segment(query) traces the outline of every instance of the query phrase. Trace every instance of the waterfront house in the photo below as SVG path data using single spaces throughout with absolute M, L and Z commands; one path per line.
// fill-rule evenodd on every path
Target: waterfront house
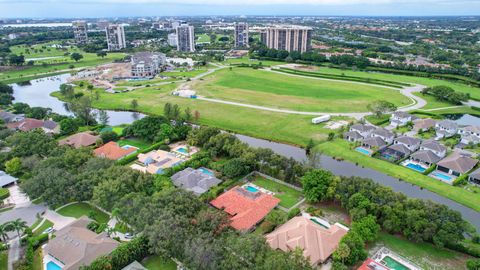
M 394 144 L 396 145 L 400 144 L 404 146 L 410 150 L 410 152 L 413 152 L 419 149 L 422 141 L 421 139 L 406 136 L 402 136 L 395 139 L 394 140 Z
M 138 150 L 137 148 L 129 147 L 121 147 L 115 142 L 112 141 L 94 150 L 94 155 L 98 157 L 106 158 L 112 160 L 119 160 L 129 155 L 134 153 Z
M 395 111 L 397 112 L 393 112 L 390 118 L 390 125 L 394 127 L 400 127 L 405 126 L 410 122 L 413 120 L 413 116 L 411 114 L 401 111 Z
M 5 111 L 0 111 L 0 119 L 2 119 L 4 123 L 8 123 L 17 122 L 23 121 L 25 118 L 24 114 L 15 114 Z
M 217 185 L 221 183 L 222 181 L 216 178 L 213 173 L 203 168 L 201 169 L 187 168 L 179 172 L 178 172 L 171 177 L 173 184 L 178 187 L 192 192 L 198 196 L 206 192 L 212 187 Z
M 447 148 L 441 144 L 435 141 L 429 140 L 428 141 L 424 141 L 420 146 L 420 150 L 424 150 L 433 152 L 435 155 L 441 158 L 445 157 L 447 152 Z
M 429 130 L 433 128 L 435 128 L 436 121 L 430 118 L 426 118 L 424 119 L 419 119 L 413 120 L 413 128 L 412 130 L 416 132 L 422 131 L 424 132 Z
M 468 156 L 461 152 L 455 151 L 449 156 L 437 163 L 437 170 L 457 177 L 469 172 L 475 167 L 478 162 L 479 161 Z
M 345 132 L 343 135 L 344 139 L 350 142 L 359 142 L 363 140 L 364 138 L 361 134 L 356 131 L 348 131 L 350 132 Z
M 246 232 L 251 230 L 264 219 L 267 214 L 279 204 L 280 200 L 274 197 L 270 194 L 265 193 L 253 187 L 248 186 L 244 187 L 237 186 L 222 194 L 210 202 L 211 205 L 226 212 L 230 217 L 230 226 L 239 231 Z
M 394 133 L 391 132 L 383 128 L 376 128 L 371 134 L 372 137 L 377 137 L 382 139 L 387 145 L 392 144 L 395 136 Z
M 362 136 L 364 138 L 370 137 L 371 134 L 376 128 L 373 126 L 361 124 L 355 124 L 351 126 L 349 130 L 351 132 L 356 132 Z
M 461 135 L 461 139 L 460 143 L 464 146 L 472 144 L 475 145 L 480 143 L 480 126 L 467 126 L 459 129 L 457 133 Z
M 78 149 L 77 148 L 90 146 L 96 144 L 96 143 L 100 137 L 92 134 L 89 132 L 82 132 L 70 136 L 64 139 L 59 141 L 59 145 L 68 145 Z
M 377 150 L 381 149 L 387 146 L 386 142 L 379 137 L 369 137 L 371 138 L 367 138 L 362 142 L 362 146 L 368 148 L 368 149 Z
M 473 172 L 469 175 L 469 181 L 474 184 L 476 185 L 480 185 L 480 168 L 479 168 Z
M 265 236 L 267 244 L 273 249 L 279 249 L 285 252 L 292 251 L 299 247 L 303 252 L 303 256 L 307 258 L 312 266 L 314 267 L 326 261 L 334 252 L 343 236 L 347 234 L 349 229 L 338 223 L 331 225 L 327 222 L 318 218 L 309 216 L 308 214 L 303 214 L 302 216 L 298 216 L 291 219 L 270 233 Z
M 120 243 L 108 237 L 106 232 L 99 234 L 89 230 L 86 226 L 92 221 L 88 218 L 84 216 L 55 233 L 55 237 L 50 240 L 43 248 L 43 269 L 77 270 L 85 266 L 90 265 L 96 258 L 110 254 Z
M 144 154 L 142 153 L 138 155 L 137 163 L 132 165 L 131 168 L 141 171 L 145 173 L 147 172 L 151 174 L 162 174 L 165 169 L 173 167 L 185 161 L 174 153 L 161 150 L 154 150 Z
M 436 123 L 435 127 L 437 139 L 448 138 L 454 136 L 458 131 L 458 125 L 454 122 L 450 120 L 443 120 Z
M 47 134 L 59 134 L 60 132 L 60 125 L 59 125 L 55 122 L 51 120 L 41 120 L 30 118 L 25 118 L 24 120 L 16 122 L 11 122 L 7 124 L 7 127 L 13 130 L 16 130 L 20 131 L 27 132 L 37 129 L 41 129 L 42 130 Z
M 407 157 L 412 153 L 411 150 L 404 145 L 402 144 L 394 144 L 379 151 L 381 158 L 391 162 L 396 162 Z

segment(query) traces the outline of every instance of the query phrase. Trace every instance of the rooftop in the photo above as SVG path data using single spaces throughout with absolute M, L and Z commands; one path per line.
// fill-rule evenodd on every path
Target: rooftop
M 213 176 L 191 168 L 187 168 L 175 174 L 171 177 L 173 184 L 176 186 L 192 192 L 197 195 L 201 195 L 207 191 L 212 187 L 218 185 L 222 181 Z
M 94 152 L 95 156 L 100 157 L 101 157 L 113 160 L 117 160 L 122 158 L 130 154 L 134 153 L 137 149 L 135 148 L 131 148 L 125 149 L 121 147 L 115 142 L 112 141 L 94 150 Z
M 367 145 L 377 147 L 381 147 L 386 146 L 386 142 L 380 138 L 378 137 L 371 137 L 364 140 L 363 143 Z
M 449 156 L 438 162 L 438 165 L 452 170 L 463 174 L 473 169 L 478 162 L 478 160 L 473 159 L 460 153 L 456 151 L 457 152 L 454 152 Z
M 422 141 L 422 140 L 417 138 L 406 136 L 402 136 L 397 138 L 396 137 L 395 141 L 403 144 L 412 145 L 416 145 L 421 143 Z
M 436 163 L 441 160 L 441 157 L 438 156 L 433 153 L 432 151 L 428 150 L 421 150 L 416 152 L 411 155 L 411 158 L 422 161 L 422 162 L 426 162 L 431 164 Z
M 99 136 L 92 135 L 91 133 L 87 132 L 81 132 L 68 137 L 64 139 L 59 141 L 60 146 L 61 145 L 69 145 L 74 147 L 77 148 L 88 146 L 95 144 L 99 138 Z

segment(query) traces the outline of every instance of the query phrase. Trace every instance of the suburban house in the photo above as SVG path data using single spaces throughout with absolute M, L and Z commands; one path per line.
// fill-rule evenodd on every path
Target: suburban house
M 68 145 L 77 148 L 90 146 L 96 144 L 96 143 L 100 137 L 99 136 L 93 135 L 89 132 L 82 132 L 70 136 L 64 139 L 59 141 L 59 145 Z
M 0 111 L 0 119 L 2 119 L 4 123 L 8 123 L 17 122 L 23 121 L 25 118 L 24 114 L 15 114 L 5 111 Z
M 370 137 L 371 133 L 376 129 L 376 127 L 367 125 L 359 124 L 355 124 L 351 126 L 349 130 L 351 132 L 356 132 L 362 136 L 364 138 Z
M 379 151 L 380 154 L 383 159 L 393 162 L 396 162 L 404 158 L 409 156 L 412 152 L 409 148 L 402 144 L 395 144 L 390 146 Z
M 458 126 L 455 122 L 448 120 L 444 120 L 437 122 L 435 126 L 436 134 L 438 139 L 444 138 L 448 138 L 454 136 L 458 131 Z
M 267 193 L 264 193 L 258 190 L 252 190 L 237 186 L 222 194 L 210 202 L 211 205 L 226 212 L 230 217 L 230 226 L 239 231 L 246 232 L 251 230 L 260 222 L 264 219 L 267 214 L 279 204 L 280 200 Z
M 213 173 L 205 169 L 199 169 L 187 168 L 175 174 L 171 177 L 173 184 L 178 187 L 192 192 L 198 196 L 206 192 L 212 187 L 217 185 L 221 183 L 222 181 L 216 178 Z
M 378 150 L 383 148 L 387 146 L 386 142 L 382 139 L 379 137 L 371 137 L 364 140 L 363 139 L 362 146 L 367 148 L 369 149 Z
M 7 124 L 7 127 L 11 129 L 26 132 L 37 129 L 41 129 L 47 134 L 59 134 L 60 132 L 60 126 L 55 122 L 51 120 L 41 120 L 30 118 L 24 118 L 26 119 L 16 122 L 12 122 Z
M 350 142 L 355 142 L 362 141 L 364 138 L 361 134 L 356 131 L 348 131 L 350 132 L 345 132 L 343 135 L 344 139 Z
M 120 243 L 108 237 L 106 232 L 98 234 L 87 229 L 87 225 L 92 221 L 88 218 L 84 216 L 55 233 L 56 237 L 51 239 L 43 248 L 43 259 L 44 269 L 78 270 L 83 266 L 87 266 L 98 257 L 110 254 Z
M 141 264 L 137 261 L 133 261 L 133 262 L 121 269 L 124 270 L 147 270 L 147 268 L 146 268 Z
M 127 147 L 121 147 L 115 142 L 111 141 L 98 148 L 94 150 L 94 155 L 98 157 L 106 158 L 112 160 L 118 160 L 123 158 L 137 151 L 137 148 Z
M 460 143 L 464 145 L 465 146 L 472 144 L 479 144 L 480 142 L 480 126 L 467 126 L 459 129 L 457 133 L 461 135 L 461 139 Z
M 392 144 L 395 136 L 394 133 L 382 128 L 376 128 L 371 134 L 372 137 L 376 137 L 380 138 L 384 141 L 385 141 L 387 145 Z
M 441 144 L 435 141 L 429 140 L 428 141 L 424 141 L 420 146 L 420 150 L 426 151 L 430 151 L 434 153 L 437 156 L 441 158 L 445 157 L 447 152 L 447 148 Z
M 480 168 L 479 168 L 473 172 L 469 175 L 469 181 L 474 184 L 479 185 L 480 185 Z
M 436 121 L 430 118 L 427 118 L 423 119 L 419 119 L 413 120 L 413 128 L 412 130 L 416 132 L 423 131 L 425 131 L 424 132 L 429 130 L 435 128 L 436 122 Z
M 454 153 L 437 163 L 437 170 L 457 177 L 470 171 L 475 167 L 478 162 L 478 160 L 472 158 L 462 153 L 455 151 Z
M 131 168 L 141 171 L 145 173 L 156 174 L 162 174 L 165 169 L 175 166 L 185 161 L 183 159 L 178 157 L 173 153 L 161 150 L 156 150 L 143 154 L 139 154 L 138 157 L 137 163 L 132 165 Z
M 304 257 L 308 258 L 312 266 L 316 266 L 324 262 L 330 257 L 337 247 L 342 237 L 347 234 L 349 229 L 338 223 L 330 226 L 327 222 L 314 217 L 310 217 L 307 213 L 303 215 L 295 217 L 291 219 L 270 233 L 265 236 L 267 244 L 274 249 L 279 249 L 286 252 L 294 250 L 296 248 L 302 249 Z
M 18 178 L 12 176 L 3 171 L 0 170 L 0 187 L 2 187 L 2 188 L 15 183 L 17 182 Z
M 433 166 L 431 165 L 435 164 L 441 160 L 442 158 L 431 151 L 429 150 L 420 150 L 416 152 L 412 154 L 411 153 L 410 159 L 416 162 L 422 163 L 423 164 L 428 167 Z
M 396 145 L 400 144 L 404 146 L 410 150 L 412 152 L 413 152 L 420 148 L 420 145 L 422 141 L 421 139 L 406 136 L 402 136 L 397 138 L 394 140 L 394 145 Z
M 393 112 L 390 118 L 390 125 L 394 127 L 400 127 L 408 125 L 406 124 L 413 121 L 413 116 L 410 114 L 402 111 L 395 111 L 397 112 Z

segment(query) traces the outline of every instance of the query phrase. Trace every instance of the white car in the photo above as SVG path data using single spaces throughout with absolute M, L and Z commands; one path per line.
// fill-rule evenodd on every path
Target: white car
M 133 239 L 134 237 L 134 235 L 130 233 L 125 233 L 124 237 L 126 238 L 124 239 Z
M 50 227 L 46 229 L 42 232 L 45 234 L 49 234 L 54 232 L 54 231 L 53 227 Z

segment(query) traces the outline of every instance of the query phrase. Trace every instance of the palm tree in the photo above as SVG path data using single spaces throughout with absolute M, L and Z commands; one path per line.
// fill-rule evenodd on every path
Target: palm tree
M 15 219 L 17 220 L 12 221 L 8 224 L 10 228 L 12 231 L 16 231 L 16 232 L 19 238 L 20 236 L 20 232 L 22 232 L 28 227 L 25 221 L 24 221 L 20 219 Z
M 9 228 L 8 227 L 8 223 L 4 224 L 1 224 L 0 227 L 0 237 L 3 242 L 6 242 L 7 237 L 8 239 L 8 235 L 7 233 Z

